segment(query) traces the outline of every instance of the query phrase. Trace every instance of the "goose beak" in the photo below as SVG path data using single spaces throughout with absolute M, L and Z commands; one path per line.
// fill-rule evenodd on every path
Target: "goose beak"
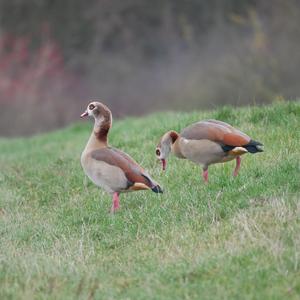
M 86 111 L 79 116 L 82 118 L 83 118 L 87 116 L 88 116 L 88 112 Z
M 166 160 L 165 159 L 161 159 L 162 167 L 163 171 L 167 170 L 166 169 Z

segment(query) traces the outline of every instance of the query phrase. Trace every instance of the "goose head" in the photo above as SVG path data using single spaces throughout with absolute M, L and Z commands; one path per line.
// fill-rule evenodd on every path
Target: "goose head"
M 178 133 L 177 133 L 174 131 L 168 131 L 162 136 L 158 144 L 157 145 L 155 152 L 157 159 L 161 160 L 162 168 L 164 171 L 166 168 L 167 163 L 167 159 L 172 149 L 172 146 L 178 137 Z

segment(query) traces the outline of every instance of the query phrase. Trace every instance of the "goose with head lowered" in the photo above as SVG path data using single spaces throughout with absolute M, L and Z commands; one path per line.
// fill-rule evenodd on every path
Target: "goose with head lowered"
M 255 153 L 263 151 L 261 143 L 254 140 L 244 133 L 228 124 L 224 122 L 216 120 L 205 120 L 193 124 L 183 129 L 180 134 L 173 130 L 165 133 L 161 138 L 156 148 L 156 156 L 162 163 L 163 170 L 165 170 L 168 157 L 171 151 L 177 158 L 188 159 L 197 164 L 201 165 L 203 168 L 203 177 L 205 182 L 208 182 L 208 167 L 212 164 L 226 162 L 235 159 L 236 161 L 236 166 L 232 175 L 237 176 L 241 165 L 241 155 L 248 153 Z
M 111 112 L 107 106 L 97 101 L 94 101 L 88 104 L 86 111 L 80 117 L 85 117 L 89 116 L 94 118 L 94 126 L 91 135 L 81 156 L 81 164 L 84 171 L 94 184 L 102 188 L 107 192 L 112 195 L 112 205 L 111 212 L 114 212 L 119 209 L 119 194 L 123 192 L 142 190 L 151 190 L 156 193 L 162 193 L 162 189 L 150 176 L 144 169 L 140 166 L 127 154 L 119 150 L 108 145 L 108 134 L 112 124 L 112 116 Z

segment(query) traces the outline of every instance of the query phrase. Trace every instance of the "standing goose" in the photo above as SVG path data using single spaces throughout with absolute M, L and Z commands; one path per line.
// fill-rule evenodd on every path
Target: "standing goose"
M 156 148 L 156 157 L 161 160 L 163 169 L 164 171 L 166 167 L 166 159 L 171 151 L 176 157 L 190 160 L 203 166 L 203 177 L 205 182 L 208 182 L 208 167 L 212 164 L 225 162 L 236 159 L 236 166 L 232 175 L 237 176 L 240 168 L 241 160 L 240 156 L 246 153 L 251 153 L 262 152 L 262 143 L 253 140 L 247 135 L 239 130 L 224 122 L 216 120 L 205 120 L 193 124 L 182 130 L 180 134 L 174 131 L 166 132 L 162 137 Z
M 108 133 L 112 125 L 112 114 L 108 107 L 101 103 L 94 101 L 89 104 L 86 110 L 80 117 L 92 116 L 95 120 L 93 131 L 81 156 L 81 164 L 86 175 L 90 178 L 92 182 L 112 195 L 112 205 L 111 212 L 114 212 L 119 209 L 119 194 L 123 192 L 139 190 L 146 190 L 150 189 L 156 193 L 162 193 L 162 189 L 130 156 L 123 152 L 108 145 Z

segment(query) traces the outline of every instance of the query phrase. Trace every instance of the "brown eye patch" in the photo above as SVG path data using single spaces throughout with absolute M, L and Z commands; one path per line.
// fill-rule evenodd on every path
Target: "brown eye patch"
M 158 149 L 156 149 L 156 155 L 159 156 L 160 156 L 160 150 Z
M 90 111 L 91 109 L 92 111 L 95 107 L 95 105 L 91 104 L 89 106 Z

